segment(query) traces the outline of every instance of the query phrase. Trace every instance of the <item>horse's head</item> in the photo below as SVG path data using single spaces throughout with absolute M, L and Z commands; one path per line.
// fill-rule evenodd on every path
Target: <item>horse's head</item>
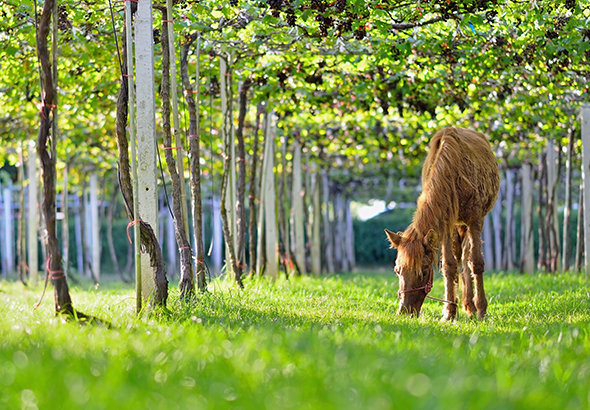
M 401 300 L 398 314 L 409 314 L 413 316 L 418 316 L 425 298 L 432 285 L 433 273 L 433 266 L 436 254 L 436 245 L 438 241 L 437 235 L 435 231 L 431 230 L 424 236 L 412 235 L 406 236 L 402 233 L 395 233 L 385 229 L 388 238 L 391 243 L 391 247 L 397 249 L 397 254 L 395 271 L 399 279 L 399 290 L 398 295 Z

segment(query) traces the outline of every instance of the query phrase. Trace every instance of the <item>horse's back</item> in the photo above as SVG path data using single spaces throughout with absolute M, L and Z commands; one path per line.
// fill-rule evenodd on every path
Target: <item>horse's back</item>
M 493 207 L 497 198 L 500 181 L 498 165 L 488 140 L 484 134 L 474 130 L 456 127 L 450 127 L 438 131 L 432 138 L 423 170 L 422 178 L 424 186 L 442 170 L 446 168 L 445 175 L 454 175 L 455 185 L 460 203 L 472 203 L 474 199 L 481 204 L 482 216 L 488 213 Z

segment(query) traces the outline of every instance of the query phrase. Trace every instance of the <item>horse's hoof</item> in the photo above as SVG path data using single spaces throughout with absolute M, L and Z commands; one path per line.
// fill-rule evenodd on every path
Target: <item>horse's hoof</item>
M 457 314 L 457 311 L 456 306 L 452 306 L 454 307 L 445 307 L 443 310 L 443 314 L 441 320 L 442 321 L 450 321 L 455 319 Z

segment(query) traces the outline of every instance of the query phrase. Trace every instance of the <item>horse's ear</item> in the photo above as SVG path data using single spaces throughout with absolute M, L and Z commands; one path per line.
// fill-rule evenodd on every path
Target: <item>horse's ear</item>
M 402 237 L 400 233 L 395 233 L 385 228 L 385 232 L 391 244 L 391 248 L 395 247 L 397 248 L 401 242 L 402 238 Z
M 423 244 L 431 249 L 435 248 L 438 241 L 438 236 L 436 232 L 432 229 L 425 235 L 423 242 Z

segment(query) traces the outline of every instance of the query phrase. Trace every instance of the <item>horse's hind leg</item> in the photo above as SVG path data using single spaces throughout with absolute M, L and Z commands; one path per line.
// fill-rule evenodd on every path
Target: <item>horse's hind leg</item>
M 460 251 L 462 255 L 462 267 L 461 271 L 462 291 L 462 303 L 463 309 L 471 319 L 474 312 L 476 312 L 476 307 L 474 301 L 474 295 L 472 271 L 470 265 L 471 245 L 469 237 L 467 235 L 467 229 L 466 225 L 458 228 L 461 241 L 461 247 Z
M 453 247 L 457 239 L 448 235 L 447 235 L 444 240 L 442 248 L 442 256 L 443 274 L 445 281 L 445 299 L 456 303 L 454 304 L 444 304 L 442 320 L 451 320 L 455 318 L 457 313 L 457 287 L 458 283 L 457 278 L 457 262 L 453 254 Z
M 468 232 L 471 245 L 471 254 L 469 258 L 469 266 L 472 272 L 475 286 L 475 293 L 473 300 L 478 314 L 478 318 L 482 319 L 486 315 L 488 303 L 486 297 L 484 287 L 483 276 L 485 264 L 482 251 L 481 240 L 481 233 L 483 226 L 483 219 L 477 223 L 470 225 Z

